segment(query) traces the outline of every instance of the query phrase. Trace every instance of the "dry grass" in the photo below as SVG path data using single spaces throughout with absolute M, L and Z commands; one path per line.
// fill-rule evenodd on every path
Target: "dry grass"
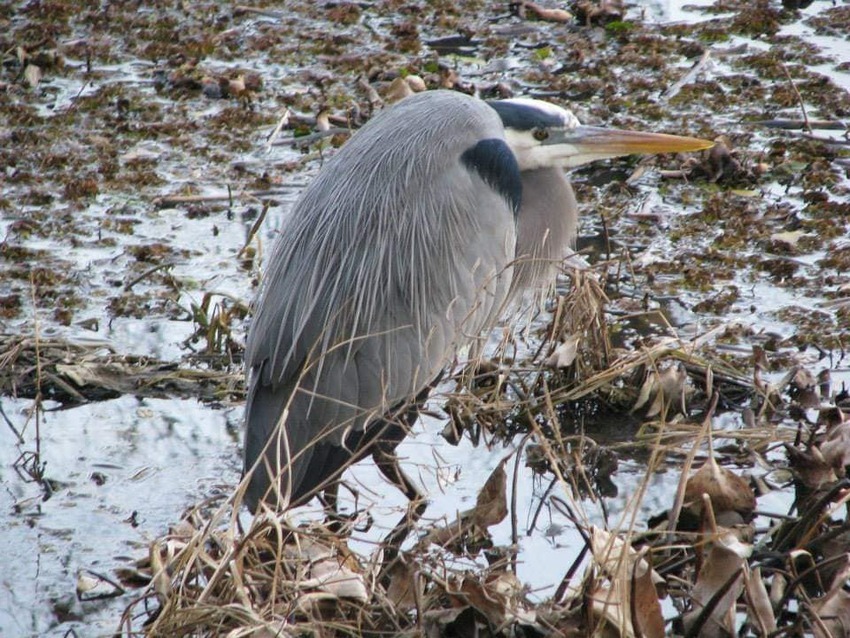
M 37 339 L 33 337 L 0 334 L 0 393 L 13 397 L 51 399 L 66 405 L 73 405 L 113 398 L 129 394 L 151 397 L 190 397 L 208 401 L 233 401 L 244 396 L 243 373 L 234 369 L 202 369 L 197 366 L 181 366 L 147 357 L 120 355 L 115 353 L 106 341 L 75 342 L 60 338 Z
M 380 573 L 380 547 L 368 555 L 354 553 L 347 542 L 351 527 L 334 533 L 318 522 L 295 527 L 287 515 L 260 514 L 244 530 L 240 524 L 241 489 L 228 500 L 198 505 L 167 535 L 152 543 L 149 557 L 123 576 L 124 581 L 147 580 L 145 591 L 125 612 L 121 632 L 154 636 L 411 635 L 612 635 L 630 636 L 764 634 L 783 626 L 787 635 L 824 635 L 842 626 L 847 614 L 836 605 L 847 597 L 840 588 L 850 563 L 844 542 L 850 535 L 845 509 L 848 498 L 843 462 L 850 459 L 850 423 L 837 407 L 820 422 L 796 429 L 779 426 L 768 417 L 793 405 L 794 387 L 770 386 L 718 359 L 711 349 L 723 325 L 689 341 L 665 336 L 632 351 L 620 351 L 609 345 L 604 294 L 593 272 L 578 273 L 571 293 L 554 304 L 537 349 L 524 348 L 517 335 L 507 335 L 491 358 L 460 369 L 444 402 L 455 437 L 465 434 L 492 444 L 522 435 L 522 442 L 485 485 L 476 506 L 445 527 L 428 530 L 387 575 Z M 523 460 L 550 483 L 540 500 L 572 522 L 587 543 L 548 602 L 533 604 L 515 571 L 519 545 L 516 505 L 511 499 Z M 603 487 L 616 469 L 618 457 L 639 454 L 646 469 L 623 511 L 611 514 L 607 531 L 595 526 L 589 507 L 606 507 Z M 741 467 L 786 473 L 793 481 L 796 510 L 756 520 L 756 497 L 764 490 L 781 489 L 764 478 L 741 478 Z M 656 471 L 680 471 L 679 488 L 656 519 L 644 520 L 641 507 Z M 754 418 L 733 429 L 712 429 L 718 400 L 729 404 L 746 394 Z M 593 417 L 634 423 L 633 437 L 609 444 L 594 439 Z M 494 547 L 488 528 L 502 520 L 510 512 L 514 537 L 510 546 Z M 577 408 L 586 416 L 583 427 L 570 426 L 563 415 Z M 669 595 L 678 614 L 664 619 L 658 599 Z M 783 444 L 790 449 L 790 475 L 776 452 Z M 777 524 L 757 527 L 753 521 L 772 518 Z

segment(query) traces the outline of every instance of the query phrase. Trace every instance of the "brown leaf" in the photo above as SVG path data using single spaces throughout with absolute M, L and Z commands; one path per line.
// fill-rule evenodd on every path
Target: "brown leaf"
M 160 543 L 152 543 L 150 547 L 149 553 L 153 587 L 157 594 L 166 599 L 170 596 L 172 589 L 172 584 L 166 568 L 166 563 L 162 560 L 161 547 Z
M 594 560 L 607 577 L 607 582 L 602 582 L 591 588 L 589 595 L 592 601 L 592 613 L 599 626 L 595 628 L 594 635 L 604 627 L 619 629 L 612 634 L 627 637 L 640 635 L 649 638 L 662 638 L 664 634 L 664 622 L 656 585 L 664 580 L 653 570 L 644 553 L 639 553 L 619 538 L 602 530 L 592 528 L 591 533 L 591 548 Z M 638 628 L 632 624 L 636 619 Z
M 475 612 L 470 605 L 445 609 L 434 609 L 426 611 L 423 615 L 422 622 L 424 634 L 428 638 L 441 638 L 452 635 L 459 636 L 475 636 L 477 632 Z
M 817 421 L 817 426 L 825 428 L 827 430 L 844 422 L 846 418 L 844 414 L 840 408 L 836 406 L 826 406 L 819 410 Z
M 236 78 L 228 80 L 228 85 L 229 95 L 237 97 L 244 93 L 246 89 L 245 79 L 243 75 L 238 75 Z
M 635 565 L 633 578 L 635 583 L 631 586 L 634 593 L 634 616 L 640 630 L 640 635 L 648 638 L 661 637 L 665 635 L 664 627 L 665 625 L 655 580 L 653 576 L 654 572 L 644 560 Z
M 688 479 L 685 490 L 684 506 L 697 516 L 701 515 L 703 507 L 703 494 L 708 494 L 714 511 L 717 516 L 730 511 L 738 513 L 746 521 L 750 520 L 756 505 L 755 496 L 747 480 L 731 471 L 717 464 L 714 458 L 710 456 L 705 464 L 694 474 Z
M 399 76 L 392 81 L 384 96 L 387 103 L 393 103 L 401 100 L 413 94 L 414 92 L 409 83 L 403 78 Z
M 505 470 L 505 461 L 502 461 L 494 470 L 488 478 L 485 484 L 478 494 L 476 504 L 472 512 L 471 519 L 482 528 L 487 528 L 504 520 L 508 512 L 506 494 L 507 477 Z
M 821 402 L 817 392 L 818 385 L 816 379 L 812 373 L 801 366 L 794 374 L 789 384 L 789 393 L 796 403 L 805 408 L 818 408 Z
M 733 533 L 726 533 L 715 541 L 698 575 L 692 594 L 693 609 L 684 615 L 684 625 L 689 634 L 702 616 L 706 605 L 725 588 L 727 589 L 716 602 L 702 625 L 698 635 L 707 638 L 735 635 L 734 620 L 734 606 L 743 589 L 742 571 L 747 569 L 746 559 L 752 551 L 752 546 L 741 543 Z
M 410 87 L 414 92 L 421 92 L 427 90 L 427 86 L 424 80 L 418 75 L 410 74 L 405 77 L 405 80 Z
M 598 25 L 603 25 L 615 20 L 622 20 L 625 13 L 624 3 L 620 0 L 580 0 L 572 5 L 579 21 L 587 25 L 595 24 Z
M 571 13 L 565 10 L 559 9 L 552 9 L 541 6 L 533 2 L 526 0 L 521 3 L 526 13 L 530 12 L 540 20 L 547 21 L 565 23 L 570 21 L 574 18 Z
M 636 412 L 644 408 L 644 417 L 653 418 L 664 413 L 673 414 L 686 412 L 685 398 L 692 392 L 692 388 L 687 385 L 688 375 L 683 365 L 675 364 L 661 371 L 651 370 L 644 381 L 638 397 L 631 411 Z
M 786 442 L 785 446 L 789 459 L 789 464 L 797 480 L 805 487 L 813 491 L 820 490 L 837 481 L 837 477 L 831 465 L 825 459 L 821 450 L 816 447 L 811 447 L 806 450 L 801 450 Z M 801 503 L 797 507 L 804 507 Z
M 838 476 L 842 476 L 846 473 L 845 469 L 850 463 L 850 420 L 847 420 L 837 425 L 832 426 L 828 431 L 825 441 L 819 446 L 825 462 L 832 468 L 833 468 Z
M 389 580 L 386 592 L 387 597 L 393 604 L 395 608 L 403 613 L 416 607 L 417 601 L 417 594 L 422 594 L 422 582 L 404 560 L 396 560 L 392 564 L 387 575 Z
M 41 80 L 43 75 L 40 67 L 34 64 L 28 64 L 24 71 L 24 78 L 27 85 L 31 88 L 37 87 Z
M 769 241 L 774 244 L 783 244 L 790 250 L 795 250 L 800 239 L 811 236 L 803 230 L 798 229 L 798 230 L 787 231 L 774 233 L 770 235 Z
M 114 581 L 102 575 L 87 569 L 78 570 L 77 576 L 76 591 L 78 600 L 85 601 L 103 600 L 120 596 L 124 594 L 124 590 Z
M 844 569 L 839 571 L 834 578 L 829 592 L 819 599 L 812 601 L 811 612 L 816 616 L 817 620 L 810 621 L 816 638 L 833 638 L 850 634 L 850 592 L 845 591 L 843 586 L 850 575 L 850 554 L 848 554 Z
M 846 529 L 838 534 L 834 533 L 842 523 L 835 523 L 821 536 L 827 540 L 815 543 L 823 559 L 819 565 L 818 574 L 824 582 L 832 583 L 845 565 L 837 558 L 841 555 L 846 553 L 850 547 L 850 529 Z
M 747 606 L 748 619 L 751 625 L 758 629 L 759 635 L 766 636 L 777 629 L 776 619 L 773 611 L 773 607 L 762 577 L 760 567 L 755 567 L 751 572 L 744 570 L 745 588 L 746 597 L 749 602 Z
M 365 603 L 369 598 L 365 582 L 361 574 L 355 572 L 340 564 L 337 559 L 332 558 L 313 564 L 310 569 L 310 579 L 306 579 L 299 582 L 299 587 L 306 589 L 314 589 L 332 595 L 337 598 L 342 598 L 354 600 Z
M 459 554 L 466 550 L 478 551 L 483 541 L 489 541 L 489 534 L 486 529 L 504 520 L 508 513 L 506 494 L 507 477 L 504 467 L 506 461 L 502 461 L 492 473 L 480 491 L 474 508 L 462 512 L 456 520 L 444 527 L 436 527 L 418 542 L 419 548 L 432 543 Z
M 550 356 L 545 361 L 545 365 L 554 368 L 567 368 L 575 361 L 578 351 L 578 345 L 582 336 L 576 333 L 565 338 L 563 342 L 557 346 Z
M 493 626 L 499 626 L 504 622 L 506 615 L 507 597 L 497 591 L 478 581 L 476 577 L 463 578 L 459 591 L 462 595 L 462 599 L 480 612 Z
M 476 576 L 463 578 L 458 589 L 446 592 L 454 602 L 460 605 L 471 605 L 494 626 L 500 626 L 506 622 L 517 621 L 527 625 L 534 625 L 536 621 L 536 613 L 525 608 L 524 594 L 525 588 L 513 573 L 508 571 L 499 571 L 488 575 L 483 582 Z

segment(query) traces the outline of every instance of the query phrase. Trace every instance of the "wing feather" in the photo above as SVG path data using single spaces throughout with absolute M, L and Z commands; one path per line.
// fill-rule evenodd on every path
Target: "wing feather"
M 345 465 L 346 456 L 317 446 L 343 447 L 344 434 L 351 429 L 359 431 L 397 405 L 416 396 L 433 381 L 461 343 L 491 326 L 508 296 L 515 239 L 514 205 L 461 160 L 462 153 L 479 139 L 503 136 L 500 118 L 481 101 L 448 91 L 412 97 L 377 117 L 351 139 L 312 182 L 282 227 L 271 254 L 246 347 L 246 367 L 251 371 L 246 418 L 246 471 L 262 456 L 276 470 L 286 444 L 293 455 L 291 473 L 284 472 L 280 482 L 283 493 L 290 489 L 294 505 Z M 270 483 L 268 471 L 254 472 L 247 495 L 252 509 L 264 498 Z M 289 409 L 281 437 L 276 437 L 278 416 Z

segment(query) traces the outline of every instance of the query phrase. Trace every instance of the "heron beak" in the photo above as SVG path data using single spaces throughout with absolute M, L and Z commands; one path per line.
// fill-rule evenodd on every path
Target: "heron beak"
M 557 157 L 558 163 L 566 168 L 576 167 L 596 160 L 636 154 L 675 153 L 697 151 L 710 148 L 715 145 L 712 141 L 696 138 L 646 132 L 632 131 L 581 125 L 571 130 L 550 131 L 550 136 L 542 142 L 542 147 L 549 147 L 548 151 Z

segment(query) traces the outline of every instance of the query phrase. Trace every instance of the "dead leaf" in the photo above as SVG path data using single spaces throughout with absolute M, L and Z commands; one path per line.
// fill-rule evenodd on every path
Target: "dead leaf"
M 330 113 L 326 109 L 322 109 L 316 116 L 316 120 L 315 127 L 316 131 L 323 132 L 330 130 L 331 126 L 330 121 Z
M 508 514 L 506 492 L 507 476 L 504 468 L 506 461 L 502 461 L 493 471 L 478 495 L 475 507 L 460 513 L 457 519 L 444 527 L 434 527 L 417 545 L 423 547 L 429 544 L 435 544 L 459 554 L 465 551 L 477 552 L 483 544 L 482 540 L 488 542 L 490 538 L 487 528 L 503 521 Z
M 760 567 L 755 567 L 751 572 L 744 570 L 744 579 L 745 593 L 748 601 L 747 610 L 749 623 L 758 629 L 759 635 L 766 636 L 777 629 L 777 625 L 772 604 L 762 577 Z
M 246 89 L 246 85 L 244 76 L 240 74 L 234 79 L 228 80 L 228 85 L 229 95 L 237 97 L 244 93 Z
M 578 20 L 585 25 L 603 25 L 613 21 L 622 20 L 625 13 L 625 7 L 622 0 L 580 0 L 573 5 Z
M 709 179 L 713 182 L 717 182 L 724 178 L 732 179 L 746 172 L 741 163 L 733 154 L 731 142 L 724 136 L 720 136 L 714 140 L 716 145 L 705 153 L 702 167 Z
M 822 560 L 819 566 L 818 573 L 824 582 L 834 583 L 839 573 L 845 566 L 838 557 L 845 553 L 845 559 L 850 561 L 850 556 L 846 556 L 847 551 L 850 546 L 850 529 L 846 529 L 836 534 L 834 533 L 842 523 L 837 523 L 821 536 L 828 540 L 816 543 L 817 548 L 822 556 Z
M 693 609 L 685 614 L 683 619 L 687 633 L 692 633 L 698 621 L 702 623 L 697 635 L 706 638 L 718 638 L 735 635 L 734 618 L 735 603 L 743 590 L 743 572 L 747 567 L 746 558 L 752 553 L 752 546 L 741 542 L 733 533 L 726 533 L 714 542 L 703 564 L 691 594 Z M 713 609 L 707 610 L 706 606 L 715 599 Z
M 827 589 L 824 585 L 819 572 L 817 562 L 812 553 L 804 549 L 797 548 L 790 551 L 787 558 L 788 570 L 798 587 L 801 587 L 809 597 L 814 597 L 819 595 Z
M 113 598 L 124 594 L 124 589 L 120 587 L 117 583 L 107 577 L 87 569 L 79 570 L 77 575 L 76 590 L 78 600 L 83 602 Z
M 325 592 L 314 592 L 301 593 L 294 601 L 294 607 L 295 611 L 308 617 L 315 618 L 331 617 L 339 606 L 339 599 L 336 595 Z
M 427 86 L 424 80 L 418 75 L 410 74 L 405 77 L 405 80 L 410 87 L 414 92 L 422 92 L 427 90 Z
M 502 593 L 489 587 L 474 577 L 464 578 L 460 586 L 459 592 L 462 600 L 476 609 L 494 626 L 499 626 L 505 621 L 508 599 Z
M 365 93 L 370 104 L 373 109 L 380 109 L 384 104 L 384 102 L 374 87 L 370 85 L 364 77 L 360 77 L 357 82 L 357 86 Z
M 416 607 L 417 603 L 417 598 L 421 596 L 423 588 L 421 580 L 404 560 L 396 560 L 392 564 L 387 575 L 389 582 L 386 589 L 387 598 L 391 601 L 396 609 L 403 613 Z
M 472 518 L 476 524 L 483 528 L 488 528 L 499 523 L 504 520 L 508 513 L 506 493 L 507 476 L 505 470 L 505 461 L 502 461 L 494 470 L 488 478 L 485 484 L 478 494 L 475 507 L 472 512 Z
M 822 597 L 812 601 L 811 612 L 818 619 L 810 621 L 813 628 L 813 633 L 816 638 L 833 638 L 850 635 L 850 593 L 844 589 L 844 584 L 850 576 L 850 554 L 847 554 L 848 559 L 843 569 L 837 573 L 831 585 L 829 592 Z
M 789 464 L 793 472 L 795 479 L 799 482 L 801 487 L 813 492 L 823 489 L 837 481 L 837 477 L 831 464 L 825 458 L 819 447 L 813 446 L 805 450 L 801 450 L 790 444 L 785 443 L 785 448 L 789 458 Z M 798 508 L 804 511 L 807 507 L 807 503 L 798 503 Z
M 805 237 L 809 236 L 804 230 L 795 230 L 793 231 L 788 231 L 775 233 L 770 236 L 770 242 L 773 243 L 785 245 L 789 250 L 795 250 L 800 240 Z
M 839 425 L 845 421 L 846 417 L 840 408 L 836 406 L 828 406 L 820 408 L 817 420 L 817 426 L 825 428 L 827 431 L 833 427 Z M 822 395 L 828 395 L 828 390 L 824 393 L 822 390 Z
M 394 103 L 414 94 L 414 91 L 405 78 L 398 76 L 391 83 L 385 94 L 385 99 L 387 103 Z
M 601 630 L 603 625 L 609 629 L 618 628 L 612 633 L 626 638 L 639 635 L 651 638 L 662 638 L 664 634 L 664 621 L 658 596 L 657 584 L 665 582 L 660 575 L 652 569 L 645 552 L 637 552 L 619 537 L 594 527 L 591 531 L 591 549 L 594 561 L 606 576 L 606 580 L 591 588 L 588 595 L 592 601 L 592 613 L 600 626 L 595 627 L 594 632 Z M 632 623 L 637 620 L 637 629 Z
M 687 480 L 685 491 L 684 507 L 698 517 L 702 515 L 703 505 L 703 494 L 707 494 L 711 502 L 712 508 L 717 517 L 726 512 L 737 512 L 745 522 L 751 520 L 756 504 L 755 496 L 748 481 L 730 470 L 718 465 L 713 456 L 709 456 L 705 464 Z
M 43 75 L 40 67 L 34 64 L 28 64 L 24 71 L 24 79 L 27 85 L 31 88 L 36 88 L 40 82 Z
M 686 399 L 694 390 L 686 385 L 688 378 L 687 372 L 680 362 L 661 371 L 651 370 L 647 375 L 642 386 L 638 398 L 631 410 L 632 414 L 645 407 L 644 417 L 652 418 L 665 413 L 671 415 L 679 413 L 686 414 Z
M 161 547 L 159 543 L 152 543 L 149 552 L 152 580 L 154 590 L 164 599 L 168 598 L 172 591 L 172 585 L 167 571 L 165 567 L 167 563 L 163 561 L 161 553 Z
M 579 343 L 581 338 L 580 334 L 574 334 L 565 338 L 563 342 L 557 346 L 550 356 L 544 361 L 545 365 L 554 368 L 566 368 L 572 365 L 577 356 Z
M 435 609 L 426 611 L 423 615 L 422 622 L 425 638 L 442 638 L 446 636 L 478 636 L 478 630 L 475 609 L 468 605 L 446 609 Z
M 289 542 L 284 545 L 283 550 L 283 558 L 287 560 L 301 562 L 315 563 L 334 558 L 337 553 L 336 549 L 330 544 L 313 539 L 305 534 L 294 537 L 297 542 Z
M 837 476 L 843 477 L 846 472 L 845 468 L 850 464 L 850 419 L 829 428 L 826 439 L 820 446 L 820 450 L 825 461 L 835 472 Z
M 529 13 L 538 19 L 545 21 L 557 22 L 564 23 L 569 22 L 573 19 L 573 15 L 568 11 L 561 9 L 553 9 L 547 8 L 529 0 L 522 0 L 514 4 L 514 9 L 519 17 L 524 19 L 528 17 Z
M 819 407 L 821 403 L 818 393 L 818 384 L 814 376 L 807 369 L 800 367 L 795 373 L 789 384 L 789 392 L 793 400 L 802 407 L 814 409 Z
M 335 559 L 329 559 L 313 564 L 310 569 L 310 578 L 299 583 L 300 588 L 313 589 L 330 594 L 338 598 L 354 600 L 364 603 L 370 598 L 362 575 L 357 573 L 342 565 Z

